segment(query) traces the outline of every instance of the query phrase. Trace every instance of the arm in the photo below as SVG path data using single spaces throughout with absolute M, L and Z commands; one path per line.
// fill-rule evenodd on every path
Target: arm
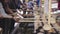
M 13 14 L 13 11 L 9 8 L 8 4 L 7 7 L 5 7 L 7 13 L 12 14 Z
M 6 11 L 8 14 L 12 14 L 13 12 L 10 8 L 8 2 L 4 2 L 4 7 Z

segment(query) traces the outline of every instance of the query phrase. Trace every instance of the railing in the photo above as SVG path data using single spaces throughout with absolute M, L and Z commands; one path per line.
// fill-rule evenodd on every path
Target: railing
M 33 18 L 22 18 L 24 19 L 20 19 L 19 22 L 33 22 L 37 19 Z M 42 22 L 43 21 L 43 18 L 38 19 L 42 21 L 39 22 Z M 47 21 L 46 20 L 46 22 L 47 22 Z M 41 20 L 41 19 L 42 19 L 42 20 Z

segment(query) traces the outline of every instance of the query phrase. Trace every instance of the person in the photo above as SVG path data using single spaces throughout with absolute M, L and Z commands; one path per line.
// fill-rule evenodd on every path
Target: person
M 33 6 L 34 8 L 33 2 L 34 1 L 30 0 L 27 2 L 27 10 L 28 12 L 27 13 L 29 16 L 26 17 L 30 18 L 34 17 L 32 16 L 33 14 Z M 30 14 L 31 15 L 29 15 L 29 14 Z
M 14 28 L 14 23 L 15 23 L 15 20 L 13 19 L 12 15 L 9 15 L 14 13 L 14 11 L 12 11 L 12 9 L 16 9 L 15 4 L 13 4 L 13 2 L 11 0 L 0 0 L 0 27 L 2 27 L 3 30 L 3 34 L 10 34 Z M 6 17 L 8 15 L 11 16 L 11 18 L 8 17 Z M 1 7 L 2 5 L 3 7 Z M 1 8 L 3 9 L 1 10 Z M 2 13 L 3 12 L 3 13 Z M 6 13 L 5 12 L 6 12 Z M 1 15 L 2 14 L 2 15 Z M 5 17 L 4 17 L 5 16 Z
M 31 0 L 29 0 L 27 4 L 27 8 L 29 9 L 33 9 L 33 1 Z
M 37 0 L 36 2 L 39 8 L 40 4 L 40 0 Z
M 14 28 L 14 24 L 15 24 L 16 20 L 15 20 L 16 18 L 14 18 L 14 15 L 10 15 L 16 12 L 16 9 L 18 9 L 19 8 L 18 3 L 16 4 L 15 0 L 1 0 L 1 3 L 3 7 L 2 7 L 3 9 L 2 9 L 3 11 L 1 11 L 1 9 L 0 10 L 1 13 L 0 13 L 0 17 L 1 17 L 0 19 L 1 26 L 3 28 L 3 34 L 10 34 Z M 15 9 L 15 10 L 12 10 L 12 9 Z M 9 17 L 6 17 L 8 15 Z M 2 17 L 2 16 L 5 16 L 5 17 Z M 9 18 L 11 16 L 11 18 Z M 1 7 L 1 6 L 0 7 Z M 3 12 L 3 13 L 2 13 Z M 2 14 L 2 15 L 1 14 Z M 2 18 L 2 19 L 1 19 Z

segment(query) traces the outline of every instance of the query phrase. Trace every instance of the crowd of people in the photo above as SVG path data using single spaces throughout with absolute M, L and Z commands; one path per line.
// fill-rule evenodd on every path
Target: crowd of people
M 17 12 L 17 8 L 19 10 L 22 10 L 24 12 L 22 13 L 23 15 L 27 13 L 27 14 L 31 14 L 30 13 L 32 14 L 33 13 L 34 1 L 32 0 L 27 1 L 29 2 L 25 2 L 25 0 L 20 0 L 22 1 L 18 0 L 0 0 L 0 28 L 4 29 L 3 30 L 2 34 L 12 34 L 10 33 L 14 30 L 14 26 L 15 22 L 16 22 L 20 19 L 15 18 L 14 19 L 15 15 L 12 15 Z M 37 33 L 40 32 L 39 30 L 44 28 L 40 27 L 36 30 L 38 32 L 36 33 L 34 34 L 38 34 Z M 38 8 L 40 6 L 39 1 L 40 0 L 36 1 L 37 4 L 36 4 Z M 51 32 L 51 34 L 59 34 L 59 32 L 55 30 L 55 33 Z M 60 11 L 60 0 L 58 1 L 58 5 Z M 43 32 L 47 34 L 47 31 L 45 31 Z M 27 10 L 33 10 L 31 12 Z M 22 16 L 23 17 L 25 18 L 26 17 Z M 27 12 L 27 11 L 28 11 L 29 12 Z M 29 15 L 29 17 L 30 17 L 30 16 Z M 59 22 L 59 24 L 60 24 L 60 23 Z
M 29 9 L 29 10 L 33 10 L 33 2 L 34 1 L 30 0 L 27 2 L 24 1 L 26 0 L 19 1 L 21 0 L 0 0 L 0 28 L 4 29 L 3 30 L 2 34 L 3 33 L 4 34 L 8 34 L 9 33 L 10 34 L 14 28 L 15 21 L 16 23 L 18 19 L 13 17 L 15 17 L 13 14 L 17 12 L 17 8 L 19 11 L 20 9 L 23 10 L 23 14 L 26 14 L 26 10 Z

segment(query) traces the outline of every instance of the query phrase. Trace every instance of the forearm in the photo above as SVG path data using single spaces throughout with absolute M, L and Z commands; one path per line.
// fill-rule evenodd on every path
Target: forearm
M 13 14 L 13 12 L 10 8 L 6 8 L 6 12 L 9 14 Z

